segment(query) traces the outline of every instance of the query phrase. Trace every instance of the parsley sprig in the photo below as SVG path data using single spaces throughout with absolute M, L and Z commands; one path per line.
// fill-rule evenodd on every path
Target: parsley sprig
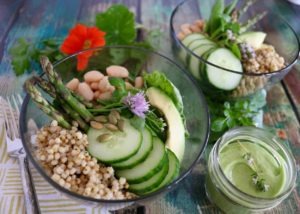
M 216 141 L 222 134 L 228 130 L 237 126 L 254 126 L 256 122 L 255 119 L 259 112 L 266 103 L 265 97 L 265 93 L 259 92 L 252 97 L 235 101 L 217 102 L 207 97 L 207 101 L 212 118 L 211 133 L 210 142 Z

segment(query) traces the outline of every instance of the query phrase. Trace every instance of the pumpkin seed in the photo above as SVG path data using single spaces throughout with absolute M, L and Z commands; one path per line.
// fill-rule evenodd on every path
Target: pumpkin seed
M 118 127 L 112 124 L 108 123 L 109 124 L 105 124 L 105 127 L 111 131 L 118 131 L 119 130 Z
M 107 117 L 102 115 L 100 116 L 98 116 L 94 117 L 94 120 L 98 122 L 104 123 L 108 122 Z
M 111 124 L 116 125 L 117 123 L 117 119 L 113 113 L 112 112 L 108 115 L 108 119 Z
M 120 119 L 119 121 L 118 119 L 117 126 L 118 127 L 120 131 L 124 131 L 124 129 L 125 121 L 122 119 Z
M 114 110 L 113 111 L 112 109 L 111 114 L 115 116 L 118 121 L 120 118 L 120 113 L 118 111 Z
M 104 142 L 106 142 L 112 139 L 113 135 L 109 133 L 106 133 L 102 134 L 97 137 L 97 141 L 101 143 Z
M 103 128 L 103 124 L 99 122 L 93 121 L 91 121 L 90 124 L 91 127 L 95 129 L 102 129 Z

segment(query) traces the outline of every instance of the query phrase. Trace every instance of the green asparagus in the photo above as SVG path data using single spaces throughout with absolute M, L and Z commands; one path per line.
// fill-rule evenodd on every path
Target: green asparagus
M 70 124 L 64 117 L 61 113 L 51 106 L 47 100 L 43 98 L 41 94 L 38 90 L 34 85 L 34 83 L 32 79 L 30 79 L 25 82 L 25 88 L 33 100 L 38 106 L 42 111 L 55 120 L 63 127 L 68 129 L 72 127 L 71 126 Z
M 37 83 L 39 87 L 52 97 L 55 98 L 56 96 L 55 90 L 53 86 L 47 81 L 46 80 L 41 78 L 42 77 L 34 76 L 31 78 Z
M 42 56 L 40 60 L 42 67 L 44 71 L 47 75 L 49 80 L 52 83 L 55 88 L 57 92 L 70 106 L 72 108 L 83 118 L 84 118 L 86 122 L 89 122 L 93 117 L 93 115 L 87 110 L 85 106 L 81 103 L 71 94 L 70 90 L 66 88 L 61 79 L 58 75 L 54 70 L 52 65 L 48 58 L 46 56 Z
M 67 114 L 75 121 L 76 121 L 81 129 L 86 132 L 89 128 L 89 125 L 81 118 L 79 114 L 70 107 L 63 99 L 59 98 L 58 97 L 58 102 L 60 102 L 62 107 Z

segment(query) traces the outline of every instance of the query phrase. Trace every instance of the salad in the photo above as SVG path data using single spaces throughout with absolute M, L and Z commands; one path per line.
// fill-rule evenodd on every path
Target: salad
M 179 91 L 162 72 L 156 71 L 149 73 L 144 73 L 140 76 L 132 77 L 125 67 L 117 65 L 109 65 L 105 71 L 93 70 L 85 73 L 82 79 L 75 78 L 64 84 L 59 74 L 54 71 L 52 64 L 47 57 L 42 57 L 41 62 L 46 78 L 34 76 L 26 81 L 25 87 L 32 99 L 41 110 L 54 120 L 41 128 L 37 134 L 36 141 L 37 148 L 36 155 L 43 167 L 55 182 L 71 191 L 87 196 L 102 199 L 129 199 L 155 191 L 172 182 L 179 175 L 180 165 L 185 151 L 185 136 L 186 132 L 182 98 Z M 43 96 L 40 90 L 46 92 L 48 96 Z
M 217 0 L 213 6 L 208 20 L 201 19 L 193 21 L 195 23 L 186 23 L 181 25 L 177 37 L 185 47 L 191 51 L 197 56 L 214 65 L 211 65 L 203 62 L 193 55 L 188 53 L 183 49 L 180 51 L 179 56 L 189 69 L 194 76 L 200 81 L 203 86 L 216 91 L 228 94 L 233 97 L 241 97 L 249 95 L 264 87 L 267 81 L 267 77 L 256 74 L 264 74 L 278 71 L 285 67 L 285 59 L 278 54 L 273 46 L 269 44 L 265 44 L 265 39 L 267 35 L 265 32 L 248 30 L 266 15 L 266 12 L 260 13 L 249 19 L 243 23 L 240 21 L 245 13 L 256 0 L 245 1 L 245 4 L 240 7 L 237 6 L 238 1 L 234 0 L 225 6 L 224 0 Z M 231 71 L 223 70 L 227 69 Z

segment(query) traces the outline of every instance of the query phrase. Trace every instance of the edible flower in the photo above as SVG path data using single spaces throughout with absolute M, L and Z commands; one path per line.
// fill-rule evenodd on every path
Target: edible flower
M 140 92 L 134 95 L 131 95 L 130 91 L 127 96 L 123 99 L 123 103 L 129 108 L 131 112 L 138 116 L 142 118 L 145 118 L 145 114 L 149 109 L 149 103 L 146 101 L 145 96 L 143 92 Z
M 61 47 L 61 52 L 65 53 L 66 54 L 72 54 L 77 52 L 83 50 L 91 48 L 100 47 L 105 45 L 105 32 L 104 32 L 100 30 L 96 27 L 89 27 L 82 24 L 77 24 L 75 27 L 70 30 L 69 34 L 65 39 Z M 84 70 L 87 67 L 89 58 L 93 55 L 93 51 L 86 51 L 88 52 L 80 53 L 77 57 L 77 70 L 80 71 Z

